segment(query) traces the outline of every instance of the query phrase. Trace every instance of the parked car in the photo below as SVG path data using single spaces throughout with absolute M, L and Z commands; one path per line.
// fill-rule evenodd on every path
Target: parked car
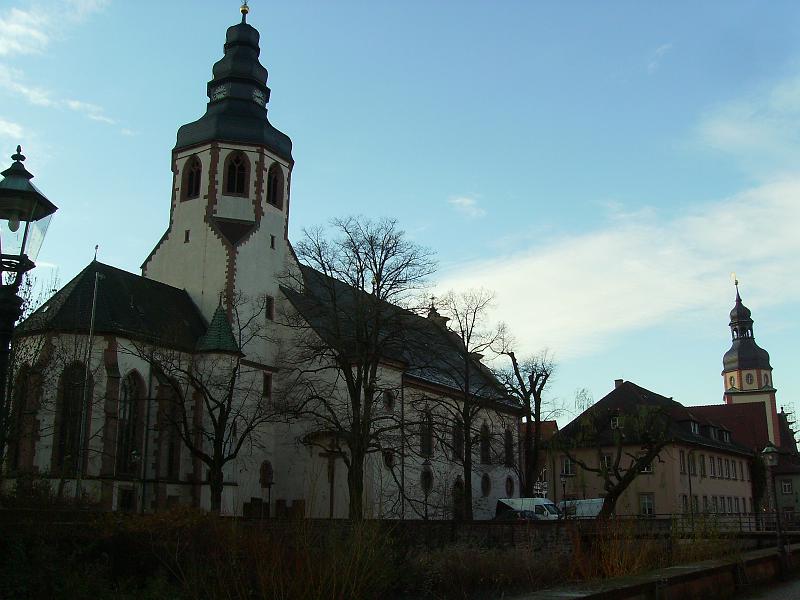
M 563 513 L 566 518 L 583 519 L 595 519 L 602 509 L 604 498 L 589 498 L 591 499 L 569 500 L 563 500 L 558 503 L 558 509 Z
M 497 503 L 495 519 L 500 519 L 502 514 L 509 511 L 513 511 L 519 514 L 521 513 L 521 518 L 528 520 L 559 520 L 560 514 L 556 506 L 553 501 L 546 498 L 510 498 L 508 499 L 498 499 Z

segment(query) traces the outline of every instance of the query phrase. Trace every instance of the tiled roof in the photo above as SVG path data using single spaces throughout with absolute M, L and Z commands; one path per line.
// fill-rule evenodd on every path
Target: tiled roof
M 451 331 L 434 321 L 388 303 L 381 303 L 381 309 L 387 311 L 381 322 L 384 328 L 379 337 L 385 340 L 383 354 L 384 358 L 405 364 L 405 374 L 430 383 L 458 390 L 464 387 L 460 377 L 463 367 L 463 347 L 458 337 Z M 282 292 L 304 319 L 324 341 L 339 349 L 350 345 L 355 353 L 359 345 L 359 329 L 365 321 L 357 315 L 365 306 L 358 297 L 364 293 L 306 266 L 301 266 L 304 288 L 302 292 L 282 286 Z M 488 368 L 478 360 L 472 359 L 470 391 L 474 395 L 516 406 L 508 397 L 504 389 Z
M 99 335 L 110 334 L 142 341 L 155 342 L 182 350 L 193 350 L 206 328 L 204 319 L 186 291 L 98 262 L 94 260 L 83 270 L 17 327 L 16 334 L 27 335 L 48 331 L 89 333 L 96 274 L 98 278 L 94 332 Z
M 659 409 L 670 419 L 668 435 L 672 441 L 704 446 L 740 454 L 752 454 L 751 450 L 733 435 L 730 442 L 714 439 L 706 435 L 692 433 L 689 422 L 694 421 L 701 425 L 710 425 L 694 414 L 695 407 L 686 407 L 674 400 L 641 387 L 629 381 L 625 381 L 558 432 L 557 437 L 569 437 L 580 435 L 584 416 L 609 414 L 608 423 L 596 434 L 600 445 L 614 445 L 614 436 L 609 416 L 616 415 L 634 414 L 640 407 L 647 406 Z M 631 440 L 634 444 L 639 441 Z
M 199 352 L 216 352 L 239 353 L 240 349 L 235 338 L 225 309 L 220 305 L 216 309 L 211 321 L 206 332 L 200 338 L 197 343 L 196 350 Z
M 741 404 L 723 404 L 688 407 L 692 414 L 723 426 L 730 431 L 733 439 L 756 452 L 761 450 L 769 440 L 765 408 L 762 403 L 745 403 Z

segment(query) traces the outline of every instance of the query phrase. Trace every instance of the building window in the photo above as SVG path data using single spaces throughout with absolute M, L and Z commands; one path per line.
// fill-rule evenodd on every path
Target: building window
M 727 497 L 727 500 L 728 514 L 733 514 L 733 501 L 732 497 Z
M 748 385 L 752 385 L 754 381 L 754 377 L 753 377 L 752 373 L 747 373 L 745 377 L 745 380 Z
M 134 475 L 139 462 L 138 438 L 140 433 L 139 410 L 141 394 L 137 378 L 134 373 L 130 373 L 124 379 L 121 386 L 119 402 L 117 430 L 116 472 L 120 475 Z
M 29 394 L 30 369 L 28 365 L 23 365 L 19 368 L 13 390 L 13 400 L 11 420 L 11 437 L 8 448 L 10 467 L 12 471 L 18 471 L 22 466 L 22 456 L 24 444 L 35 443 L 33 437 L 33 427 L 29 420 L 33 417 L 29 414 L 28 398 Z
M 708 497 L 707 495 L 703 495 L 702 499 L 703 505 L 703 512 L 708 514 L 709 510 L 709 502 Z
M 738 479 L 737 474 L 737 465 L 736 461 L 731 460 L 732 479 L 734 479 L 734 480 Z
M 453 456 L 455 460 L 463 460 L 464 456 L 464 430 L 463 425 L 460 419 L 456 419 L 452 428 L 452 438 Z
M 383 390 L 382 394 L 383 406 L 384 411 L 389 412 L 393 412 L 395 405 L 395 396 L 392 390 Z
M 504 440 L 504 462 L 505 466 L 509 467 L 514 466 L 515 462 L 514 451 L 514 445 L 513 434 L 511 430 L 507 428 L 505 431 Z
M 734 500 L 734 505 L 735 513 L 740 513 L 740 510 L 739 497 L 735 497 Z
M 383 462 L 385 467 L 390 470 L 395 466 L 395 456 L 393 451 L 389 450 L 384 450 L 382 454 L 383 458 Z
M 190 230 L 186 229 L 184 233 L 184 243 L 189 243 L 190 239 Z
M 700 428 L 698 423 L 691 420 L 690 425 L 690 429 L 693 434 L 695 434 L 699 435 L 700 433 Z
M 268 320 L 275 320 L 275 302 L 273 297 L 269 296 L 265 296 L 265 315 Z
M 484 422 L 481 427 L 480 434 L 480 453 L 481 463 L 486 464 L 491 464 L 491 452 L 490 433 L 488 425 Z
M 276 239 L 274 235 L 270 235 L 270 247 L 271 249 L 275 249 L 275 243 Z
M 696 462 L 695 455 L 690 451 L 688 458 L 689 474 L 693 476 L 697 476 Z
M 679 459 L 680 473 L 686 473 L 686 463 L 685 454 L 684 450 L 680 450 L 679 453 Z
M 505 490 L 507 497 L 511 498 L 514 497 L 515 487 L 514 481 L 512 477 L 508 476 L 505 483 Z
M 730 463 L 729 459 L 725 459 L 724 463 L 725 465 L 725 478 L 730 480 L 731 476 Z
M 620 424 L 621 418 L 619 415 L 615 415 L 610 418 L 610 425 L 612 429 L 618 429 L 620 428 Z
M 766 374 L 764 374 L 763 379 L 764 386 L 768 386 L 769 384 L 769 376 Z
M 487 474 L 483 474 L 481 481 L 481 490 L 483 497 L 488 497 L 490 494 L 492 485 L 490 476 Z
M 272 373 L 264 372 L 262 379 L 262 397 L 269 403 L 272 399 L 272 395 L 273 391 L 272 388 L 273 384 L 272 377 Z
M 710 477 L 715 478 L 716 478 L 716 464 L 713 456 L 709 457 L 710 475 Z
M 561 474 L 567 476 L 575 476 L 575 464 L 569 456 L 563 456 L 561 460 Z
M 688 498 L 687 494 L 681 494 L 681 505 L 682 511 L 684 514 L 688 512 Z
M 423 415 L 420 430 L 420 454 L 424 457 L 431 457 L 433 454 L 433 431 L 432 414 L 428 409 Z
M 706 464 L 705 455 L 701 454 L 700 456 L 699 454 L 700 476 L 705 478 L 706 474 Z
M 231 195 L 245 195 L 248 185 L 248 162 L 246 157 L 243 152 L 237 151 L 231 153 L 226 161 L 225 174 L 225 193 Z
M 643 516 L 650 517 L 656 516 L 655 515 L 654 493 L 643 493 L 639 495 L 639 514 Z
M 77 362 L 65 368 L 59 380 L 58 401 L 55 429 L 55 447 L 53 453 L 53 469 L 63 477 L 73 476 L 77 471 L 79 456 L 81 409 L 83 405 L 85 390 L 85 369 L 83 364 Z
M 722 431 L 722 441 L 729 443 L 731 440 L 729 431 Z
M 693 495 L 692 500 L 692 505 L 693 511 L 696 515 L 699 511 L 699 500 L 698 495 Z
M 194 155 L 186 161 L 184 168 L 183 195 L 183 200 L 193 199 L 199 197 L 201 184 L 202 165 L 198 157 Z
M 608 454 L 602 454 L 600 457 L 600 468 L 609 471 L 612 469 L 612 455 Z
M 718 456 L 717 460 L 718 472 L 718 476 L 719 478 L 723 478 L 723 465 L 722 458 Z
M 730 376 L 729 381 L 729 386 L 730 388 L 734 388 L 735 386 L 735 378 L 734 376 Z
M 647 463 L 649 464 L 642 465 L 640 468 L 640 473 L 647 474 L 652 474 L 653 472 L 653 467 L 652 463 Z
M 781 489 L 783 494 L 790 494 L 794 491 L 793 490 L 792 480 L 782 480 L 781 483 Z
M 277 162 L 272 164 L 268 172 L 267 181 L 267 202 L 277 208 L 282 209 L 283 207 L 283 191 L 284 187 L 283 182 L 283 172 L 279 164 Z
M 423 493 L 426 499 L 432 490 L 433 484 L 433 473 L 430 468 L 426 466 L 420 474 L 420 483 Z
M 718 512 L 718 501 L 716 496 L 712 496 L 711 498 L 712 512 L 715 514 L 719 513 Z

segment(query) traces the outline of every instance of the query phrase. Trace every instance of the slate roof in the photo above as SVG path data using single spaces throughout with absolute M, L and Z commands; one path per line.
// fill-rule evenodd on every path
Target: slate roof
M 394 331 L 380 332 L 386 342 L 384 358 L 402 363 L 405 367 L 404 374 L 419 380 L 457 390 L 463 389 L 464 385 L 458 369 L 463 362 L 460 339 L 453 332 L 431 320 L 391 304 L 383 303 L 383 308 L 391 315 L 383 319 L 386 327 L 393 327 Z M 356 316 L 363 306 L 358 297 L 365 294 L 340 281 L 331 278 L 308 266 L 301 265 L 304 287 L 302 292 L 283 286 L 282 292 L 303 318 L 325 342 L 338 348 L 351 343 L 354 352 L 358 346 L 356 328 L 365 321 Z M 506 404 L 513 409 L 519 408 L 507 395 L 504 389 L 488 368 L 476 359 L 472 359 L 470 390 L 475 396 Z
M 741 404 L 721 404 L 689 407 L 693 414 L 713 422 L 721 424 L 731 432 L 733 439 L 757 452 L 761 450 L 769 440 L 768 433 L 765 406 L 761 403 L 745 403 Z
M 49 331 L 89 333 L 96 272 L 99 276 L 95 314 L 95 333 L 116 335 L 143 341 L 157 341 L 163 345 L 183 350 L 193 350 L 202 334 L 206 331 L 206 322 L 186 291 L 99 262 L 93 261 L 17 327 L 16 334 L 29 335 Z
M 611 427 L 610 417 L 615 414 L 623 415 L 635 412 L 638 407 L 647 406 L 661 409 L 670 420 L 668 434 L 672 441 L 704 446 L 738 454 L 752 455 L 752 450 L 743 444 L 732 434 L 730 443 L 707 436 L 709 427 L 721 428 L 719 424 L 713 422 L 694 412 L 695 407 L 686 407 L 674 400 L 651 391 L 628 381 L 625 381 L 559 431 L 555 436 L 568 438 L 579 434 L 581 430 L 581 420 L 588 414 L 600 415 L 604 418 L 607 426 L 598 432 L 598 439 L 601 445 L 614 445 L 614 433 Z M 692 433 L 690 426 L 692 420 L 700 425 L 701 434 Z M 609 416 L 605 419 L 604 412 Z

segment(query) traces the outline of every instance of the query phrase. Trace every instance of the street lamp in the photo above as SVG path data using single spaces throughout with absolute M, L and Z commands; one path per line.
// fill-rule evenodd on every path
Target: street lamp
M 21 154 L 21 147 L 17 145 L 17 152 L 11 156 L 13 164 L 0 174 L 3 178 L 0 182 L 0 390 L 5 398 L 10 345 L 14 324 L 22 314 L 22 300 L 18 295 L 23 274 L 32 269 L 47 230 L 51 216 L 58 209 L 30 181 L 33 177 L 22 164 L 26 157 Z
M 779 450 L 775 445 L 770 442 L 764 448 L 761 453 L 763 460 L 769 471 L 771 479 L 776 522 L 776 531 L 779 554 L 782 569 L 784 574 L 788 571 L 788 558 L 782 532 L 778 503 L 774 469 L 777 467 L 779 458 Z

